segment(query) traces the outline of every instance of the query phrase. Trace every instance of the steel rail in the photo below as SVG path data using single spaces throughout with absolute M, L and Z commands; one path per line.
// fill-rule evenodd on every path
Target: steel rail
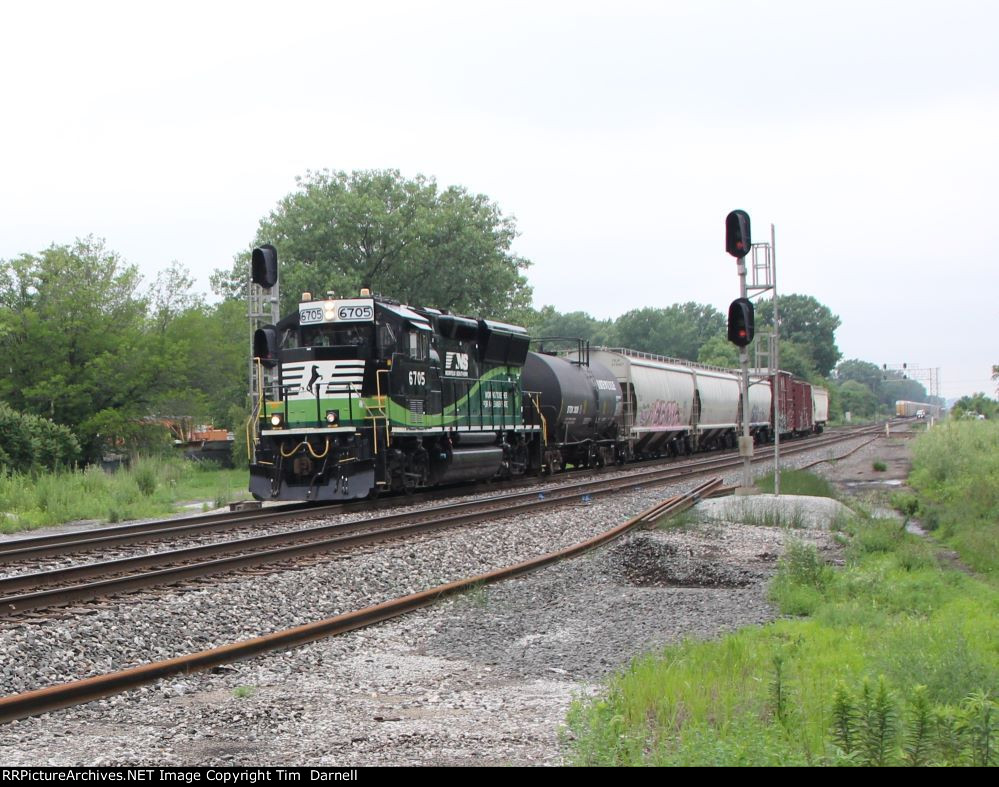
M 275 650 L 284 649 L 344 633 L 401 615 L 472 587 L 516 576 L 574 556 L 603 544 L 643 523 L 647 510 L 617 526 L 583 542 L 517 564 L 439 586 L 338 616 L 192 654 L 80 680 L 0 698 L 0 722 L 16 720 L 99 699 L 178 674 L 188 674 Z M 720 479 L 711 479 L 682 496 L 670 498 L 672 514 L 693 505 L 720 485 Z M 662 503 L 658 503 L 650 510 L 662 508 Z

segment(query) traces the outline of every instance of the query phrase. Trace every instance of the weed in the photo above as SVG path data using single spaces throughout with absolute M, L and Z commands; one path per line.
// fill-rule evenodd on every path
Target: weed
M 871 687 L 869 680 L 864 680 L 860 698 L 858 720 L 860 748 L 863 754 L 863 764 L 871 766 L 883 766 L 890 764 L 897 727 L 897 714 L 894 701 L 883 675 L 878 680 L 877 690 Z
M 879 472 L 883 472 L 887 470 L 887 465 L 884 461 L 880 460 L 875 460 L 872 464 L 873 470 Z
M 919 501 L 916 495 L 908 492 L 896 492 L 891 495 L 890 504 L 901 513 L 907 516 L 913 516 L 917 514 L 919 510 Z
M 921 766 L 927 764 L 931 745 L 932 711 L 925 686 L 917 685 L 914 689 L 909 702 L 909 717 L 903 745 L 904 756 L 907 764 L 911 766 Z
M 831 735 L 835 744 L 844 755 L 851 756 L 856 749 L 856 732 L 858 724 L 858 712 L 852 696 L 846 687 L 842 683 L 837 686 L 833 699 Z
M 476 607 L 483 608 L 487 606 L 489 598 L 489 593 L 487 583 L 479 581 L 473 584 L 462 594 L 462 598 L 469 604 Z
M 664 530 L 684 530 L 693 529 L 700 521 L 699 515 L 692 509 L 688 509 L 677 514 L 659 518 L 656 523 L 656 528 Z
M 233 691 L 233 696 L 237 699 L 244 699 L 253 696 L 256 690 L 253 686 L 239 685 Z
M 141 493 L 147 497 L 151 497 L 155 492 L 157 485 L 157 481 L 155 472 L 153 468 L 147 464 L 142 464 L 133 471 L 133 475 L 136 485 Z
M 999 708 L 988 692 L 979 690 L 969 695 L 962 704 L 962 715 L 956 728 L 962 732 L 971 757 L 971 765 L 978 767 L 985 767 L 996 763 L 996 744 L 994 739 L 999 726 Z

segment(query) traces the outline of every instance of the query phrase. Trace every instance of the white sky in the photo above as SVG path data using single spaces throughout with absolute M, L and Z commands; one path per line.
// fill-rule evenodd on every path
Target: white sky
M 694 0 L 650 2 L 272 2 L 35 2 L 0 4 L 0 259 L 94 233 L 151 279 L 174 258 L 191 269 L 207 292 L 208 276 L 251 242 L 258 223 L 309 169 L 395 168 L 486 194 L 519 221 L 516 252 L 531 259 L 535 303 L 606 318 L 637 307 L 696 301 L 724 310 L 739 291 L 734 261 L 724 253 L 724 216 L 735 207 L 751 213 L 755 240 L 766 240 L 776 224 L 779 291 L 812 294 L 843 319 L 836 338 L 845 358 L 939 369 L 944 396 L 996 390 L 988 375 L 999 354 L 994 332 L 998 275 L 991 244 L 999 222 L 999 4 L 991 0 L 841 0 L 836 3 Z

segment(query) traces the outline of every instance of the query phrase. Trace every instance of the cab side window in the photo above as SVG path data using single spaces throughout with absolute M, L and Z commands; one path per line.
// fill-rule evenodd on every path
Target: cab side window
M 429 337 L 426 331 L 407 331 L 407 349 L 409 357 L 415 360 L 424 361 L 428 359 L 429 351 Z

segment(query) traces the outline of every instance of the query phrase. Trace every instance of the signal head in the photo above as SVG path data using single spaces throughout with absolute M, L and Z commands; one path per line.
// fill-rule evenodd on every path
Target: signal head
M 750 219 L 748 214 L 741 210 L 733 210 L 726 218 L 726 252 L 737 258 L 745 257 L 749 252 L 751 245 Z
M 277 266 L 277 252 L 275 247 L 269 243 L 253 249 L 251 260 L 251 281 L 266 289 L 272 288 L 277 282 L 278 275 Z
M 753 340 L 755 332 L 755 311 L 752 302 L 745 298 L 738 298 L 731 303 L 729 309 L 727 339 L 738 347 L 745 347 Z

